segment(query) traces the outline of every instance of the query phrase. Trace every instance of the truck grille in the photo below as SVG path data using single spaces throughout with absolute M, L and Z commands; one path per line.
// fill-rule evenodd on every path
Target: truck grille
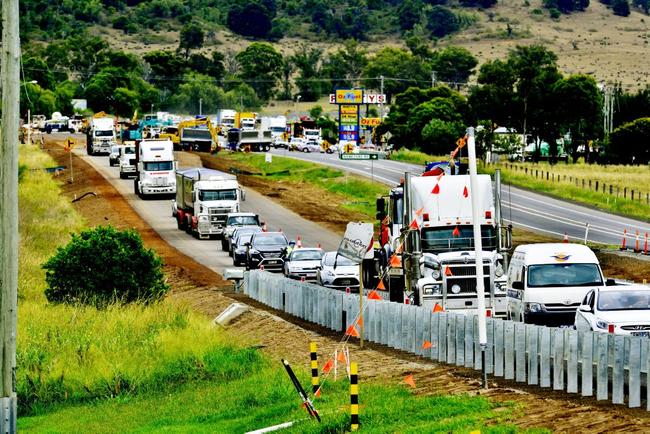
M 168 186 L 168 182 L 167 178 L 157 177 L 152 180 L 154 181 L 153 183 L 155 186 L 164 187 Z
M 477 294 L 476 285 L 476 277 L 466 278 L 460 278 L 446 277 L 445 280 L 447 287 L 447 292 L 448 296 L 452 297 L 458 295 L 473 294 Z M 490 278 L 488 274 L 484 279 L 484 286 L 486 293 L 489 293 L 491 287 Z M 451 291 L 452 285 L 458 284 L 461 288 L 459 294 L 453 294 Z
M 626 325 L 621 327 L 622 330 L 635 331 L 646 331 L 650 330 L 650 325 Z
M 454 264 L 449 266 L 450 270 L 453 276 L 475 276 L 476 266 L 473 264 L 462 265 Z M 483 270 L 484 276 L 490 276 L 490 265 L 484 265 Z

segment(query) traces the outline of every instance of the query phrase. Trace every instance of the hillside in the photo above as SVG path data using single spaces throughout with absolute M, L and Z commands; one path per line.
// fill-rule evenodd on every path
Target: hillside
M 635 10 L 627 17 L 616 16 L 602 3 L 592 2 L 586 11 L 561 16 L 558 20 L 549 18 L 547 10 L 541 8 L 541 1 L 537 0 L 525 7 L 526 1 L 504 0 L 488 10 L 466 9 L 478 19 L 473 26 L 431 44 L 437 46 L 460 45 L 470 50 L 482 63 L 489 59 L 504 58 L 509 49 L 517 45 L 544 44 L 558 55 L 560 68 L 565 74 L 584 73 L 594 76 L 599 82 L 622 82 L 624 90 L 632 90 L 647 85 L 650 60 L 646 55 L 650 33 L 647 16 Z M 179 41 L 179 31 L 170 25 L 168 29 L 155 31 L 145 29 L 135 34 L 125 34 L 108 26 L 95 25 L 91 28 L 92 32 L 110 41 L 111 47 L 140 54 L 157 49 L 177 49 Z M 235 34 L 222 28 L 209 33 L 201 52 L 208 53 L 217 50 L 223 53 L 236 53 L 255 41 Z M 305 32 L 302 37 L 289 36 L 273 43 L 283 55 L 292 54 L 300 42 L 308 42 L 310 46 L 320 47 L 329 53 L 341 47 L 342 41 Z M 385 46 L 406 46 L 399 33 L 389 32 L 381 34 L 371 34 L 363 46 L 371 53 Z M 508 23 L 512 30 L 511 36 L 506 35 Z

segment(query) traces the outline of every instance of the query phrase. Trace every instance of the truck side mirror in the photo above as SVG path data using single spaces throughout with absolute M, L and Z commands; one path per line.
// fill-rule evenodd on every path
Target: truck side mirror
M 246 200 L 246 195 L 245 190 L 242 189 L 240 190 L 241 194 L 241 200 L 244 201 Z
M 177 170 L 178 170 L 178 161 L 176 161 L 178 160 L 174 161 L 174 169 Z
M 513 281 L 512 283 L 512 287 L 513 289 L 522 290 L 524 289 L 524 285 L 523 281 Z
M 609 278 L 607 279 L 606 280 L 606 286 L 616 286 L 616 281 L 614 279 L 610 278 Z
M 385 211 L 385 199 L 382 197 L 376 199 L 376 216 L 377 220 L 383 220 L 386 214 Z

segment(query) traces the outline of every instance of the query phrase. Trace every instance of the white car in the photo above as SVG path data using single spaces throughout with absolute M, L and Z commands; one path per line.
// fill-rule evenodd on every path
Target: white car
M 289 255 L 285 261 L 284 266 L 284 274 L 286 277 L 296 279 L 305 278 L 305 280 L 315 280 L 316 278 L 317 272 L 320 266 L 323 253 L 322 249 L 318 248 L 295 248 Z
M 323 257 L 316 278 L 317 281 L 320 285 L 335 289 L 344 290 L 349 287 L 351 291 L 356 290 L 358 293 L 359 283 L 359 265 L 342 256 L 338 255 L 336 251 L 332 251 L 326 253 Z
M 127 144 L 120 147 L 119 163 L 120 169 L 120 178 L 125 179 L 132 175 L 136 175 L 136 166 L 135 162 L 136 158 L 135 151 L 135 145 Z
M 111 150 L 109 156 L 109 164 L 111 167 L 116 166 L 119 164 L 120 154 L 121 154 L 120 150 L 121 146 L 119 145 L 113 145 L 115 146 L 111 146 Z
M 295 149 L 300 152 L 304 152 L 307 153 L 313 152 L 317 153 L 321 152 L 322 147 L 314 141 L 301 142 L 303 141 L 297 143 Z
M 580 331 L 592 330 L 597 332 L 646 337 L 650 337 L 650 287 L 638 284 L 620 285 L 597 288 L 588 292 L 577 311 L 575 319 L 575 328 Z

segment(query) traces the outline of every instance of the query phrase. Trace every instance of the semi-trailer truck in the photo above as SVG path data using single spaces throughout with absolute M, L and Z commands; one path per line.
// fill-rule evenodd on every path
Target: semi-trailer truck
M 98 117 L 91 120 L 89 129 L 87 135 L 87 155 L 94 155 L 99 153 L 110 154 L 111 146 L 116 145 L 116 133 L 113 119 L 108 117 Z
M 174 159 L 173 148 L 173 143 L 168 139 L 164 140 L 156 139 L 146 139 L 136 143 L 136 177 L 134 181 L 134 190 L 135 194 L 142 198 L 149 196 L 175 196 L 177 188 L 175 173 L 176 164 Z
M 227 221 L 228 213 L 238 212 L 240 208 L 240 201 L 245 200 L 245 195 L 237 181 L 236 176 L 215 170 L 202 168 L 193 168 L 176 172 L 176 185 L 178 186 L 172 212 L 176 216 L 178 228 L 201 239 L 223 236 Z

